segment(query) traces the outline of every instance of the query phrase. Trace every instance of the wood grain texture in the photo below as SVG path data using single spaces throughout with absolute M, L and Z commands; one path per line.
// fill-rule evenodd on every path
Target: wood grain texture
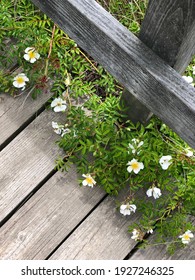
M 122 94 L 120 102 L 123 108 L 124 108 L 125 116 L 124 120 L 130 120 L 135 124 L 139 123 L 138 122 L 144 125 L 147 125 L 153 115 L 153 113 L 141 102 L 130 92 L 126 89 L 124 89 Z
M 195 242 L 193 239 L 190 244 L 184 248 L 180 249 L 178 249 L 174 255 L 170 255 L 167 251 L 167 246 L 163 245 L 151 246 L 151 248 L 149 249 L 138 249 L 138 251 L 129 259 L 132 260 L 195 260 Z
M 59 137 L 59 135 L 55 134 L 51 125 L 52 120 L 57 121 L 63 115 L 64 119 L 64 114 L 57 114 L 49 110 L 50 111 L 45 111 L 38 117 L 24 130 L 8 145 L 1 151 L 1 155 L 0 168 L 1 172 L 0 177 L 0 221 L 3 219 L 37 186 L 53 169 L 55 165 L 55 160 L 58 154 L 62 154 L 55 142 Z
M 131 239 L 131 235 L 128 231 L 128 226 L 132 223 L 139 219 L 139 217 L 136 213 L 129 216 L 124 217 L 116 210 L 116 206 L 113 198 L 107 197 L 99 206 L 75 231 L 59 248 L 51 257 L 50 259 L 54 260 L 58 259 L 71 260 L 99 260 L 97 259 L 105 260 L 107 259 L 112 260 L 123 259 L 136 244 L 136 242 Z
M 149 0 L 149 2 L 144 20 L 142 24 L 139 36 L 140 40 L 144 43 L 178 72 L 182 74 L 190 62 L 193 54 L 195 53 L 195 0 L 189 0 L 185 1 L 181 0 Z M 127 111 L 126 113 L 129 119 L 135 123 L 140 122 L 146 125 L 153 114 L 138 100 L 128 91 L 124 89 L 121 102 L 124 102 Z
M 153 246 L 152 244 L 156 243 L 155 240 L 155 231 L 149 238 L 149 242 L 151 245 L 147 247 L 145 248 L 147 249 L 138 249 L 130 258 L 130 260 L 195 260 L 195 240 L 191 239 L 190 243 L 183 248 L 177 249 L 173 255 L 171 255 L 167 252 L 168 244 L 157 245 Z M 194 226 L 195 224 L 195 218 L 192 219 Z
M 75 0 L 49 0 L 47 1 L 33 0 L 31 1 L 50 17 L 84 49 L 101 64 L 120 82 L 140 101 L 151 111 L 183 138 L 189 145 L 195 148 L 195 89 L 184 81 L 181 76 L 156 55 L 137 38 L 93 0 L 83 0 L 79 1 Z
M 0 235 L 0 259 L 45 259 L 88 213 L 98 202 L 106 194 L 98 187 L 92 189 L 87 187 L 79 187 L 78 182 L 78 176 L 74 167 L 70 167 L 72 168 L 66 173 L 57 172 L 23 207 L 19 209 L 15 215 L 2 227 Z
M 195 0 L 150 0 L 142 26 L 139 38 L 157 54 L 162 58 L 177 71 L 182 74 L 190 62 L 192 57 L 195 53 Z
M 27 99 L 26 94 L 19 96 L 21 97 L 14 98 L 7 94 L 1 93 L 0 96 L 0 132 L 1 130 L 0 137 L 0 146 L 14 133 L 34 114 L 40 109 L 53 94 L 50 92 L 46 93 L 48 94 L 42 94 L 37 97 L 34 101 L 30 95 Z

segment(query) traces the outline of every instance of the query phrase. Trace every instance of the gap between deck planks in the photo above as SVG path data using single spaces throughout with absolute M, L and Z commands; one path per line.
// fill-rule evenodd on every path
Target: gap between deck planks
M 1 232 L 1 249 L 0 258 L 5 259 L 43 259 L 52 254 L 51 253 L 90 212 L 104 198 L 105 194 L 100 188 L 89 189 L 87 188 L 78 188 L 77 175 L 73 167 L 67 174 L 62 175 L 59 171 L 31 197 L 3 226 Z M 0 214 L 2 219 L 8 215 L 18 203 L 25 198 L 54 167 L 54 160 L 58 150 L 54 143 L 58 136 L 54 133 L 51 127 L 51 121 L 56 119 L 56 114 L 50 111 L 44 111 L 9 144 L 2 150 L 2 164 L 4 179 L 1 177 L 1 210 Z M 127 219 L 124 220 L 119 214 L 115 212 L 115 205 L 110 197 L 102 205 L 95 216 L 91 214 L 89 219 L 92 227 L 90 232 L 93 232 L 94 224 L 99 224 L 99 220 L 95 218 L 97 214 L 102 221 L 102 225 L 99 231 L 101 239 L 105 234 L 105 230 L 107 230 L 103 251 L 109 256 L 109 252 L 113 252 L 108 258 L 124 256 L 129 252 L 129 247 L 125 245 L 132 243 L 127 232 Z M 116 254 L 115 242 L 121 245 L 117 250 L 123 255 Z M 98 259 L 100 257 L 99 244 L 95 251 Z M 128 248 L 127 250 L 122 253 L 122 248 Z M 123 246 L 118 242 L 121 239 Z M 10 107 L 14 110 L 14 106 Z M 113 224 L 113 217 L 115 220 Z
M 57 156 L 60 151 L 55 142 L 58 138 L 51 126 L 51 122 L 57 118 L 56 114 L 51 111 L 45 111 L 39 116 L 25 129 L 8 145 L 1 151 L 1 161 L 0 165 L 1 175 L 0 183 L 1 187 L 0 194 L 0 220 L 2 220 L 26 197 L 30 194 L 33 190 L 54 168 L 55 164 L 54 162 Z
M 53 244 L 45 247 L 46 253 L 45 258 L 50 252 L 50 248 L 54 249 L 71 230 L 80 222 L 105 194 L 98 189 L 90 191 L 87 189 L 82 193 L 83 198 L 77 187 L 77 176 L 74 169 L 63 175 L 59 172 L 53 176 L 33 198 L 26 202 L 2 228 L 0 241 L 1 243 L 1 259 L 7 254 L 12 258 L 14 254 L 16 259 L 22 259 L 24 253 L 23 249 L 26 248 L 30 258 L 39 253 L 44 254 L 44 250 L 41 250 L 41 244 L 45 244 L 43 241 L 51 243 L 52 238 Z M 0 213 L 1 219 L 4 219 L 48 174 L 54 167 L 54 161 L 58 154 L 59 150 L 55 142 L 59 137 L 53 131 L 51 124 L 52 120 L 59 121 L 60 115 L 46 110 L 18 135 L 10 144 L 5 147 L 1 153 L 1 170 L 3 171 L 1 175 L 1 194 Z M 23 103 L 23 98 L 14 99 L 5 95 L 4 102 L 9 104 L 9 110 L 4 110 L 5 118 L 5 126 L 10 120 L 9 115 L 14 116 L 14 112 L 16 108 Z M 17 119 L 16 130 L 21 126 L 23 121 L 33 113 L 32 106 L 28 103 L 29 109 L 23 112 L 23 118 Z M 24 235 L 27 225 L 23 226 L 26 222 L 30 224 L 27 239 Z M 59 228 L 62 223 L 64 226 L 63 231 L 59 236 Z M 14 132 L 14 128 L 8 131 L 7 138 Z M 65 212 L 68 215 L 66 223 L 63 223 Z M 52 235 L 51 225 L 55 232 L 55 236 L 49 236 L 49 232 Z M 30 245 L 37 248 L 36 252 L 29 249 Z M 33 209 L 30 217 L 28 206 Z M 22 213 L 19 220 L 17 223 L 15 219 Z M 29 242 L 29 235 L 33 238 L 32 243 Z M 41 236 L 41 241 L 37 243 L 37 239 Z M 83 202 L 82 212 L 80 207 Z M 24 246 L 25 240 L 28 245 Z M 75 209 L 74 204 L 79 207 Z M 39 99 L 39 106 L 42 104 Z M 54 226 L 50 223 L 54 221 Z M 42 204 L 37 203 L 41 200 Z M 75 218 L 74 208 L 76 212 Z M 17 234 L 14 237 L 13 233 Z M 35 224 L 37 227 L 35 231 Z M 9 228 L 8 232 L 5 231 Z M 73 219 L 71 224 L 71 218 Z M 38 247 L 34 246 L 38 244 Z M 16 255 L 17 251 L 18 257 Z
M 0 243 L 0 259 L 45 259 L 62 241 L 85 217 L 106 194 L 98 188 L 91 189 L 85 188 L 79 188 L 77 181 L 78 177 L 73 166 L 68 173 L 64 173 L 58 172 L 21 208 L 17 212 L 2 228 Z
M 75 172 L 72 168 L 68 173 L 63 175 L 59 171 L 9 219 L 3 226 L 1 232 L 1 259 L 40 259 L 47 257 L 85 217 L 106 194 L 99 188 L 90 189 L 86 188 L 79 189 Z M 4 178 L 1 182 L 1 217 L 3 218 L 26 196 L 32 191 L 54 166 L 54 160 L 58 149 L 54 143 L 57 136 L 51 127 L 51 122 L 57 115 L 49 110 L 42 113 L 11 142 L 2 152 L 2 165 Z M 129 242 L 129 238 L 126 227 L 126 221 L 118 217 L 120 225 L 118 228 L 118 234 L 113 237 Z M 102 221 L 106 220 L 112 222 L 113 214 L 115 210 L 115 205 L 110 206 L 107 202 L 103 204 L 109 214 L 109 219 L 100 214 Z M 92 216 L 91 226 L 97 222 Z M 106 235 L 110 238 L 113 234 L 113 230 Z M 106 229 L 110 228 L 107 223 L 105 223 Z M 111 250 L 109 246 L 105 246 L 105 249 Z M 123 229 L 121 232 L 121 225 L 123 225 Z M 100 236 L 104 236 L 103 231 Z M 115 250 L 115 246 L 111 249 Z M 127 238 L 123 239 L 124 235 Z M 98 250 L 95 251 L 99 254 Z
M 0 132 L 1 130 L 0 139 L 0 150 L 7 144 L 8 140 L 18 132 L 19 132 L 21 127 L 28 124 L 31 120 L 34 114 L 36 118 L 37 111 L 44 110 L 44 105 L 49 99 L 53 94 L 49 91 L 45 94 L 40 94 L 34 101 L 30 95 L 27 99 L 25 94 L 15 98 L 9 95 L 4 93 L 0 93 Z
M 167 244 L 154 246 L 150 246 L 145 249 L 137 248 L 138 243 L 131 239 L 131 235 L 127 231 L 129 225 L 139 220 L 141 213 L 132 214 L 130 217 L 122 217 L 121 214 L 115 211 L 114 202 L 109 196 L 73 233 L 56 251 L 49 259 L 54 260 L 62 259 L 66 260 L 70 259 L 77 260 L 95 260 L 102 259 L 104 260 L 109 259 L 113 260 L 117 259 L 134 260 L 181 260 L 195 260 L 195 240 L 193 240 L 184 248 L 176 250 L 174 254 L 170 255 L 167 250 L 168 248 Z M 148 238 L 151 244 L 155 242 L 156 233 L 154 229 L 154 233 Z M 192 221 L 195 226 L 195 217 Z
M 125 258 L 129 252 L 133 249 L 137 242 L 131 239 L 131 236 L 128 232 L 128 226 L 133 223 L 139 220 L 140 214 L 137 213 L 127 217 L 123 217 L 116 209 L 114 198 L 108 197 L 93 212 L 58 249 L 49 259 L 56 260 L 60 259 L 69 260 L 67 259 L 76 260 L 117 260 L 117 259 L 121 260 Z

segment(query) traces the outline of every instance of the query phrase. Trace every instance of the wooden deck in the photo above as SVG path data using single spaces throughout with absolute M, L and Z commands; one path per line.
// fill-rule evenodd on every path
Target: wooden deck
M 107 259 L 111 260 L 120 259 L 132 260 L 143 259 L 195 259 L 195 238 L 184 250 L 178 250 L 172 257 L 167 254 L 165 245 L 151 247 L 145 250 L 135 249 L 136 243 L 127 231 L 127 227 L 131 222 L 139 219 L 139 212 L 128 217 L 124 217 L 115 210 L 115 204 L 112 197 L 108 197 L 99 187 L 89 188 L 85 187 L 79 188 L 77 180 L 78 176 L 73 166 L 67 173 L 55 172 L 54 167 L 56 157 L 62 153 L 55 143 L 59 136 L 53 132 L 51 122 L 59 120 L 65 115 L 54 113 L 50 110 L 45 109 L 45 102 L 51 97 L 51 93 L 40 95 L 35 102 L 29 96 L 26 101 L 24 96 L 13 98 L 8 95 L 0 93 L 0 142 L 1 146 L 0 177 L 0 219 L 1 223 L 0 238 L 0 259 L 31 260 L 35 259 L 70 260 L 76 259 L 101 260 Z

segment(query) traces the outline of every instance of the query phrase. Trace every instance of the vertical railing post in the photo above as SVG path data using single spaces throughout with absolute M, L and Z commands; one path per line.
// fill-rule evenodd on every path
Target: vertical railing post
M 141 27 L 139 38 L 159 56 L 178 72 L 182 74 L 185 70 L 195 52 L 195 0 L 149 0 L 149 2 L 145 17 Z M 126 113 L 128 118 L 135 123 L 140 122 L 145 125 L 153 114 L 146 107 L 129 92 L 125 89 L 122 96 L 121 101 L 126 106 Z

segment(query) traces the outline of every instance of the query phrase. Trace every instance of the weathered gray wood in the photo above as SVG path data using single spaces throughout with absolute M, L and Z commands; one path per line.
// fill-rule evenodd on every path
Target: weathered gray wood
M 126 116 L 125 118 L 126 120 L 130 120 L 135 124 L 139 122 L 140 123 L 144 125 L 147 125 L 153 114 L 149 109 L 132 94 L 131 93 L 131 92 L 126 89 L 124 89 L 122 94 L 120 102 L 124 109 L 124 112 Z
M 137 38 L 93 0 L 59 0 L 61 1 L 53 0 L 44 1 L 36 0 L 32 0 L 39 8 L 49 16 L 79 44 L 84 49 L 99 62 L 114 76 L 139 100 L 176 132 L 190 145 L 195 148 L 195 92 L 194 88 L 186 83 L 175 71 L 156 55 Z
M 38 96 L 34 101 L 31 96 L 27 97 L 26 94 L 19 96 L 21 97 L 14 98 L 7 94 L 1 93 L 0 96 L 0 132 L 1 130 L 0 137 L 0 146 L 14 133 L 34 114 L 40 109 L 53 94 L 50 91 L 46 94 L 42 94 Z
M 156 244 L 155 239 L 155 233 L 149 237 L 149 241 L 151 245 L 145 249 L 139 249 L 128 259 L 133 260 L 195 260 L 195 239 L 191 239 L 190 243 L 183 248 L 177 249 L 173 255 L 170 255 L 167 251 L 168 244 L 154 245 L 151 244 Z M 195 220 L 193 217 L 193 223 L 195 226 Z
M 51 257 L 50 259 L 54 260 L 59 259 L 83 260 L 108 259 L 112 260 L 119 259 L 124 259 L 131 249 L 136 245 L 135 241 L 131 239 L 131 236 L 128 232 L 128 226 L 139 219 L 139 215 L 136 213 L 129 216 L 124 217 L 116 210 L 116 206 L 113 198 L 107 197 L 99 206 L 75 231 L 59 248 Z
M 52 171 L 55 165 L 55 160 L 58 154 L 63 154 L 55 143 L 56 140 L 59 139 L 59 135 L 55 134 L 51 125 L 52 120 L 58 120 L 62 114 L 50 111 L 45 111 L 39 116 L 24 130 L 8 145 L 1 151 L 1 155 L 0 168 L 1 172 L 0 177 L 0 221 L 6 217 L 35 187 Z
M 189 63 L 192 57 L 195 53 L 195 0 L 150 0 L 142 26 L 139 37 L 141 40 L 178 72 L 182 74 L 185 70 Z
M 79 187 L 78 182 L 78 176 L 73 166 L 67 173 L 58 172 L 24 205 L 17 212 L 1 229 L 0 238 L 0 259 L 45 259 L 58 245 L 93 208 L 105 195 L 104 191 L 97 187 L 92 188 L 86 187 Z
M 132 260 L 194 260 L 195 258 L 195 242 L 193 239 L 189 245 L 184 248 L 180 249 L 178 249 L 174 255 L 170 255 L 167 251 L 167 246 L 165 245 L 160 245 L 152 246 L 148 249 L 138 249 L 138 251 L 129 259 Z
M 195 0 L 190 0 L 186 1 L 180 0 L 149 0 L 149 2 L 145 17 L 141 27 L 139 38 L 151 49 L 159 56 L 163 59 L 178 72 L 182 74 L 190 62 L 192 56 L 195 52 Z M 124 102 L 127 112 L 127 117 L 135 123 L 139 121 L 144 124 L 151 118 L 152 114 L 147 108 L 128 91 L 124 89 L 121 102 Z

